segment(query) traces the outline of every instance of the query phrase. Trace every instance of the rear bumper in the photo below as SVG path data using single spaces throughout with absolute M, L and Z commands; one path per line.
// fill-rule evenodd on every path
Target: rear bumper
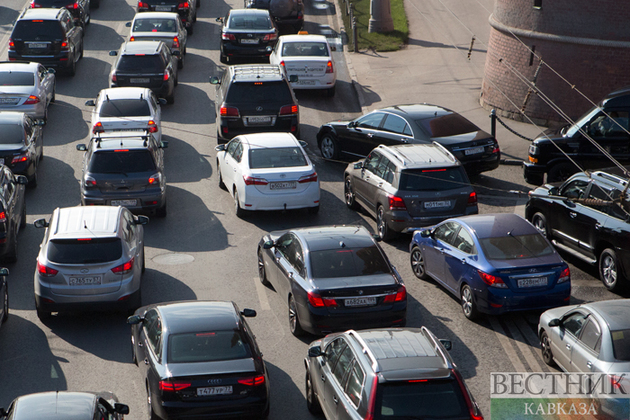
M 435 225 L 449 218 L 458 217 L 469 215 L 478 214 L 478 206 L 468 206 L 464 214 L 449 214 L 437 215 L 429 217 L 413 217 L 406 211 L 388 211 L 386 215 L 388 223 L 388 228 L 395 232 L 408 233 L 412 233 L 417 230 L 420 230 L 426 227 Z
M 336 78 L 333 74 L 332 76 L 316 77 L 310 77 L 298 76 L 298 82 L 289 83 L 294 90 L 306 90 L 325 89 L 329 89 L 335 87 L 336 83 Z
M 16 61 L 37 62 L 43 65 L 48 68 L 63 69 L 70 68 L 72 64 L 71 58 L 67 52 L 56 56 L 49 56 L 27 55 L 21 55 L 14 51 L 9 51 L 8 54 L 9 61 Z
M 264 413 L 268 412 L 269 408 L 269 404 L 268 397 L 263 398 L 255 396 L 248 397 L 232 401 L 198 402 L 162 401 L 154 394 L 152 400 L 157 402 L 152 405 L 155 412 L 162 420 L 198 420 L 212 418 L 212 419 L 237 418 L 257 419 L 262 418 Z
M 137 200 L 137 205 L 133 206 L 124 206 L 133 212 L 152 212 L 164 206 L 166 202 L 166 189 L 160 192 L 139 193 L 117 194 L 104 194 L 92 195 L 87 192 L 82 191 L 81 201 L 82 205 L 116 205 L 111 202 L 113 201 L 126 200 Z
M 301 326 L 304 330 L 316 335 L 325 335 L 332 332 L 339 331 L 344 331 L 351 328 L 355 329 L 378 328 L 382 327 L 403 326 L 406 322 L 406 317 L 407 301 L 397 303 L 386 309 L 381 309 L 377 307 L 373 307 L 367 308 L 363 311 L 353 311 L 350 313 L 331 314 L 326 308 L 313 308 L 309 304 L 307 308 L 300 308 L 298 303 L 298 310 L 302 309 L 306 313 L 299 318 Z
M 493 170 L 499 167 L 501 153 L 497 152 L 498 153 L 482 158 L 476 159 L 472 159 L 460 160 L 469 175 L 477 174 L 479 173 Z
M 311 182 L 307 188 L 300 193 L 274 194 L 264 194 L 255 189 L 255 186 L 246 186 L 242 198 L 239 194 L 239 198 L 242 202 L 240 207 L 247 210 L 282 210 L 306 208 L 319 206 L 320 194 L 319 182 Z
M 537 292 L 525 294 L 517 294 L 505 289 L 488 288 L 484 290 L 474 290 L 474 293 L 477 306 L 480 312 L 495 315 L 513 311 L 532 310 L 547 309 L 570 304 L 571 286 L 570 281 L 557 285 L 551 290 L 544 290 Z
M 273 49 L 274 45 L 273 44 L 269 44 L 262 46 L 258 45 L 254 46 L 244 46 L 236 45 L 228 43 L 221 43 L 221 51 L 224 55 L 232 57 L 237 57 L 241 56 L 246 57 L 268 57 L 271 53 Z

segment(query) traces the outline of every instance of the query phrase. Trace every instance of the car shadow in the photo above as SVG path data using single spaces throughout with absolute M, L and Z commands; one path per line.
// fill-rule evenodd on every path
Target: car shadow
M 142 305 L 149 305 L 172 301 L 189 300 L 197 300 L 197 295 L 190 287 L 180 280 L 158 269 L 147 268 L 143 276 L 142 291 Z M 147 260 L 147 265 L 152 265 L 160 268 L 159 264 Z M 168 289 L 168 294 L 163 293 Z
M 58 93 L 70 96 L 84 100 L 91 99 L 95 99 L 101 89 L 105 89 L 109 87 L 109 73 L 111 69 L 111 63 L 97 58 L 84 56 L 77 65 L 77 74 L 72 78 L 67 78 L 58 81 L 57 88 Z M 80 104 L 84 119 L 89 119 L 93 108 L 89 107 L 83 107 L 83 101 Z M 85 87 L 80 90 L 76 89 L 77 84 Z M 53 106 L 57 103 L 56 101 Z
M 38 188 L 27 191 L 27 215 L 37 215 L 48 218 L 55 208 L 60 207 L 68 207 L 80 205 L 80 187 L 78 179 L 75 175 L 75 171 L 70 165 L 63 161 L 46 155 L 39 165 L 38 172 Z M 45 138 L 45 143 L 50 145 L 49 138 Z M 27 220 L 32 220 L 27 216 Z
M 214 103 L 209 98 L 207 93 L 203 90 L 194 86 L 180 83 L 175 90 L 175 105 L 162 105 L 162 128 L 174 130 L 189 131 L 207 132 L 208 128 L 194 130 L 194 127 L 189 127 L 189 125 L 214 123 L 215 118 L 214 107 Z
M 216 17 L 208 19 L 211 21 L 199 20 L 194 24 L 194 34 L 188 38 L 187 48 L 192 48 L 200 50 L 210 51 L 219 49 L 220 36 L 221 30 L 221 24 L 215 21 Z M 217 10 L 213 4 L 212 8 L 215 15 Z
M 334 97 L 327 97 L 324 90 L 294 90 L 300 106 L 321 111 L 341 113 L 338 119 L 344 120 L 352 113 L 361 113 L 361 107 L 356 99 L 356 94 L 351 82 L 338 79 L 336 83 L 336 92 Z M 353 119 L 359 115 L 355 115 L 347 119 Z M 352 97 L 351 101 L 347 100 Z
M 214 158 L 200 154 L 195 148 L 185 141 L 169 136 L 163 135 L 161 139 L 169 141 L 169 145 L 165 152 L 165 164 L 166 178 L 168 183 L 190 182 L 196 182 L 202 179 L 207 179 L 211 177 L 213 172 L 209 159 Z M 181 168 L 187 168 L 183 172 Z
M 126 22 L 132 20 L 136 13 L 135 8 L 128 4 L 127 2 L 119 0 L 101 0 L 101 7 L 98 9 L 91 9 L 90 14 L 96 20 L 89 25 L 92 26 L 98 21 L 121 21 Z M 91 33 L 89 26 L 86 33 Z M 133 4 L 137 4 L 134 0 Z
M 270 388 L 270 413 L 269 418 L 275 419 L 284 418 L 315 419 L 321 418 L 309 413 L 306 407 L 306 401 L 302 391 L 294 381 L 292 377 L 277 366 L 266 359 L 265 363 L 268 371 L 269 381 L 273 384 Z M 296 362 L 300 364 L 300 369 L 304 369 L 301 360 L 304 356 L 300 354 L 296 358 Z M 303 385 L 302 381 L 297 383 Z
M 110 26 L 93 22 L 89 26 L 86 32 L 85 41 L 85 49 L 87 54 L 91 51 L 103 51 L 118 50 L 122 44 L 122 43 L 126 41 L 126 34 L 127 36 L 129 31 L 126 27 L 124 32 L 125 38 Z M 124 18 L 120 17 L 116 20 L 121 20 Z M 133 20 L 133 15 L 132 15 L 129 20 Z
M 20 11 L 10 8 L 4 6 L 0 6 L 0 25 L 9 25 L 12 27 L 8 28 L 7 32 L 11 32 L 14 21 L 18 18 Z
M 90 119 L 91 108 L 85 110 L 57 98 L 55 103 L 50 106 L 48 112 L 48 121 L 44 130 L 44 154 L 46 146 L 56 146 L 68 144 L 76 141 L 85 139 L 89 134 L 88 123 L 85 121 Z M 71 124 L 67 123 L 70 121 L 74 122 Z
M 496 178 L 492 176 L 494 171 L 490 171 L 474 176 L 470 177 L 477 194 L 492 195 L 497 196 L 497 195 L 505 197 L 506 195 L 506 191 L 512 191 L 515 193 L 507 195 L 509 198 L 516 199 L 522 198 L 526 200 L 528 196 L 527 193 L 533 188 Z
M 187 50 L 185 61 L 184 68 L 179 70 L 178 77 L 180 84 L 176 89 L 176 90 L 182 87 L 181 83 L 202 83 L 209 88 L 205 89 L 200 89 L 205 92 L 211 88 L 214 92 L 214 86 L 209 85 L 209 78 L 212 76 L 217 76 L 224 70 L 219 70 L 218 66 L 211 59 Z

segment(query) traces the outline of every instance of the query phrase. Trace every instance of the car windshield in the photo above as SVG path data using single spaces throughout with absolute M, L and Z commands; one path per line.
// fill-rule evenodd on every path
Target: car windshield
M 531 258 L 544 256 L 552 254 L 554 251 L 542 235 L 538 233 L 533 234 L 517 235 L 508 235 L 500 237 L 480 238 L 480 243 L 486 257 L 491 260 L 505 260 Z
M 453 378 L 446 379 L 419 381 L 403 381 L 387 382 L 380 384 L 377 392 L 374 419 L 432 419 L 470 419 L 470 411 L 457 380 Z
M 227 26 L 228 29 L 240 30 L 239 29 L 247 30 L 251 29 L 266 30 L 272 29 L 271 21 L 268 16 L 264 16 L 259 14 L 251 15 L 253 14 L 231 14 L 228 21 Z
M 480 130 L 476 125 L 460 115 L 455 113 L 451 113 L 445 115 L 417 120 L 416 121 L 427 133 L 431 137 L 437 138 L 440 137 L 446 137 L 459 135 L 478 131 Z
M 136 99 L 120 99 L 116 100 L 107 100 L 102 103 L 99 113 L 99 116 L 104 117 L 138 117 L 151 116 L 150 108 L 148 103 L 146 100 Z
M 152 18 L 136 18 L 133 24 L 133 32 L 177 32 L 177 27 L 175 19 L 168 19 L 160 18 L 162 19 Z
M 70 239 L 53 239 L 49 243 L 47 251 L 47 259 L 52 262 L 62 264 L 81 264 L 102 263 L 116 261 L 122 257 L 122 246 L 120 238 L 115 237 L 113 238 L 92 238 Z
M 119 151 L 99 151 L 94 153 L 91 158 L 88 170 L 92 173 L 113 174 L 123 174 L 144 172 L 148 172 L 156 170 L 156 165 L 149 151 L 147 150 L 132 150 L 122 149 Z
M 611 331 L 611 335 L 613 344 L 613 351 L 615 359 L 621 361 L 630 361 L 630 329 L 623 330 L 619 330 Z
M 163 72 L 165 68 L 159 55 L 123 55 L 117 65 L 116 70 L 120 72 L 154 73 L 159 73 Z
M 406 191 L 439 191 L 459 188 L 465 186 L 470 186 L 463 168 L 459 167 L 452 168 L 430 169 L 415 169 L 403 170 L 400 177 L 399 190 Z
M 0 125 L 0 144 L 4 145 L 23 144 L 25 140 L 25 133 L 23 127 L 19 124 L 16 123 L 12 124 L 4 124 Z
M 299 147 L 288 147 L 284 148 L 269 148 L 249 149 L 249 165 L 251 169 L 290 167 L 306 166 L 307 162 L 302 151 Z
M 19 20 L 14 27 L 11 37 L 14 40 L 43 41 L 48 41 L 61 40 L 65 37 L 60 24 L 57 20 Z
M 207 362 L 240 359 L 251 357 L 251 352 L 249 347 L 238 331 L 232 330 L 226 331 L 215 331 L 194 333 L 174 334 L 169 336 L 168 347 L 168 355 L 167 360 L 171 363 L 184 363 Z
M 245 82 L 233 83 L 229 88 L 226 99 L 227 103 L 257 103 L 280 102 L 283 104 L 293 104 L 293 99 L 288 84 L 282 81 L 276 82 Z
M 14 72 L 10 72 L 2 71 L 0 74 L 0 86 L 34 86 L 35 82 L 34 74 L 31 72 L 22 72 L 18 71 Z
M 282 49 L 282 56 L 294 57 L 295 56 L 305 56 L 328 57 L 328 49 L 326 43 L 320 42 L 290 42 L 288 43 L 284 43 Z
M 310 254 L 311 267 L 313 278 L 333 278 L 362 276 L 380 274 L 389 274 L 390 270 L 386 261 L 376 246 L 369 246 L 369 247 L 350 249 L 345 248 L 329 250 L 311 251 Z

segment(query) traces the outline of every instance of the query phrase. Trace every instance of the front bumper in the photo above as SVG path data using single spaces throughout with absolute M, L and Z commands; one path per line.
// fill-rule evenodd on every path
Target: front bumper
M 299 139 L 299 117 L 297 116 L 277 117 L 274 125 L 264 126 L 257 125 L 245 126 L 241 117 L 235 118 L 222 118 L 217 116 L 218 143 L 225 143 L 234 137 L 238 135 L 263 132 L 288 132 L 293 134 Z
M 530 184 L 537 185 L 542 185 L 546 171 L 546 166 L 536 164 L 528 162 L 523 162 L 523 175 L 526 182 Z

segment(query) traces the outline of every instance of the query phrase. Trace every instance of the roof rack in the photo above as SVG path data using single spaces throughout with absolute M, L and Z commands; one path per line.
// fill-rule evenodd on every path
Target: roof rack
M 135 135 L 135 131 L 130 130 L 122 135 L 109 137 L 101 138 L 101 135 L 106 133 L 100 132 L 94 133 L 91 138 L 96 144 L 96 149 L 101 147 L 100 143 L 104 140 L 113 140 L 120 139 L 120 145 L 123 146 L 123 140 L 126 139 L 139 138 L 143 140 L 143 146 L 146 147 L 148 142 L 149 136 L 153 135 L 147 130 L 143 130 Z
M 260 64 L 258 65 L 248 65 L 233 67 L 233 75 L 232 80 L 234 80 L 238 77 L 255 77 L 259 78 L 262 76 L 275 76 L 282 77 L 283 75 L 278 66 L 267 64 Z
M 441 356 L 444 361 L 446 361 L 447 365 L 450 364 L 449 361 L 447 354 L 443 352 L 442 346 L 438 339 L 434 336 L 435 335 L 424 326 L 423 327 L 422 325 L 421 330 L 425 335 L 426 337 L 430 339 L 433 345 L 436 352 Z
M 457 160 L 452 153 L 441 144 L 435 141 L 433 141 L 432 144 L 433 144 L 442 150 L 449 158 L 452 162 L 456 162 Z
M 395 158 L 401 162 L 403 166 L 407 166 L 407 161 L 404 159 L 407 158 L 404 154 L 399 151 L 394 152 L 391 148 L 385 145 L 379 145 L 378 148 L 389 151 Z
M 368 356 L 372 361 L 372 365 L 371 363 L 372 370 L 376 373 L 380 372 L 380 366 L 377 359 L 373 353 L 370 349 L 367 344 L 357 332 L 353 330 L 348 330 L 347 332 L 349 336 L 353 337 L 362 347 L 362 352 Z
M 625 185 L 627 184 L 627 180 L 626 180 L 621 177 L 611 174 L 604 172 L 598 171 L 591 174 L 594 176 L 596 176 L 612 182 L 619 183 L 617 184 Z

